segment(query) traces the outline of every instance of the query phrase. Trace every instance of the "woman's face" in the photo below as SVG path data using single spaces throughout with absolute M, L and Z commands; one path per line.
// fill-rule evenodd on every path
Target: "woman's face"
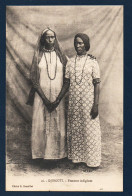
M 48 47 L 52 48 L 54 46 L 55 38 L 54 32 L 53 32 L 49 30 L 45 33 L 45 42 Z
M 78 55 L 82 55 L 86 54 L 86 51 L 85 46 L 83 40 L 79 37 L 78 36 L 75 40 L 75 49 Z

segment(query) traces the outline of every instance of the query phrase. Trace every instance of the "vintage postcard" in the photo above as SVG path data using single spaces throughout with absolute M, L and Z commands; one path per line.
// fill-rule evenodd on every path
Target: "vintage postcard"
M 103 191 L 116 191 L 123 192 L 123 5 L 113 6 L 108 5 L 98 6 L 90 6 L 7 6 L 6 9 L 6 191 Z

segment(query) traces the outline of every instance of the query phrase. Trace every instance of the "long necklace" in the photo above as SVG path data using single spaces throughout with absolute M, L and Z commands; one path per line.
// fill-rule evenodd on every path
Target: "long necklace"
M 50 80 L 54 80 L 56 78 L 57 68 L 57 53 L 56 56 L 56 62 L 55 73 L 53 78 L 50 77 L 49 71 L 49 67 L 48 63 L 45 52 L 44 53 L 45 58 L 47 67 L 47 73 Z M 51 62 L 51 52 L 50 54 L 50 64 Z
M 87 55 L 82 69 L 81 78 L 79 82 L 77 82 L 76 71 L 76 64 L 77 56 L 76 54 L 75 61 L 75 67 L 74 65 L 75 71 L 75 81 L 77 85 L 80 85 L 82 81 L 83 77 L 84 68 L 88 57 L 88 55 Z

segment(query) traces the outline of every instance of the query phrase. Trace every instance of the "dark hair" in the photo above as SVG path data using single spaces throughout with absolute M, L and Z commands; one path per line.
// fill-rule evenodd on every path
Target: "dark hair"
M 74 40 L 74 48 L 75 46 L 76 38 L 78 37 L 82 39 L 84 43 L 86 51 L 88 51 L 90 48 L 90 40 L 88 35 L 83 33 L 79 33 L 75 35 Z

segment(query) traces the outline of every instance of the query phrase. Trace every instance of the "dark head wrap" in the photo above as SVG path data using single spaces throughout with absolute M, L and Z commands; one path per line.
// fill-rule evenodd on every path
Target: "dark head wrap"
M 79 33 L 75 35 L 74 42 L 74 47 L 75 45 L 75 41 L 77 37 L 81 38 L 83 40 L 85 47 L 85 48 L 87 52 L 90 48 L 90 40 L 87 34 L 81 33 Z

